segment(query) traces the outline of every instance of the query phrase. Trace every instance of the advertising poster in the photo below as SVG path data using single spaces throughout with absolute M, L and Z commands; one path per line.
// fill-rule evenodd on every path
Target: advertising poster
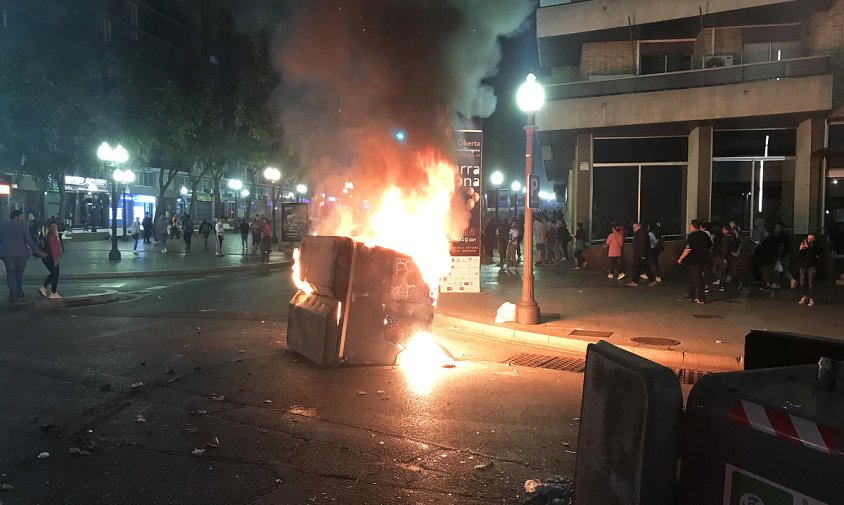
M 281 238 L 281 242 L 300 242 L 304 236 L 308 235 L 308 203 L 285 202 L 281 204 L 282 209 Z
M 458 240 L 452 242 L 451 249 L 452 260 L 450 273 L 441 282 L 441 292 L 460 292 L 475 293 L 480 292 L 481 239 L 482 219 L 481 210 L 483 206 L 482 197 L 483 193 L 482 146 L 483 132 L 479 130 L 458 130 L 454 132 L 455 150 L 455 172 L 461 183 L 455 197 L 461 199 L 461 203 L 469 212 L 469 222 Z

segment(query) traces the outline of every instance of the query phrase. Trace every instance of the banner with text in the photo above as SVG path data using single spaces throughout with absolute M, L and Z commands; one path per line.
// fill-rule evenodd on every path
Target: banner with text
M 455 169 L 460 182 L 455 198 L 459 198 L 469 213 L 469 222 L 458 240 L 452 242 L 451 249 L 452 262 L 449 274 L 442 279 L 441 292 L 464 292 L 475 293 L 480 291 L 481 222 L 482 218 L 481 211 L 483 204 L 481 198 L 483 194 L 482 185 L 483 178 L 482 163 L 482 152 L 483 132 L 479 130 L 455 130 L 454 134 L 455 148 Z
M 300 242 L 304 236 L 308 235 L 308 203 L 284 202 L 282 205 L 282 233 L 281 242 Z

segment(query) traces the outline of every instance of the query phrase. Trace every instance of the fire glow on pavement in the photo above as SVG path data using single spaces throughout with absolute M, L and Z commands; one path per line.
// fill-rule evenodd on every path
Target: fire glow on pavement
M 417 331 L 409 341 L 402 352 L 398 355 L 396 363 L 404 375 L 411 390 L 418 395 L 424 395 L 430 393 L 436 384 L 448 368 L 453 368 L 455 364 L 454 358 L 440 345 L 436 341 L 435 337 L 429 332 Z

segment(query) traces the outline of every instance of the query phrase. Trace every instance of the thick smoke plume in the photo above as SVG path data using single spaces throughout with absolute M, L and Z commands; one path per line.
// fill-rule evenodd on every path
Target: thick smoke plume
M 273 60 L 284 81 L 278 102 L 285 136 L 305 169 L 311 172 L 312 182 L 324 186 L 320 191 L 337 191 L 346 180 L 352 180 L 359 195 L 375 195 L 389 185 L 411 189 L 425 182 L 426 173 L 416 162 L 418 151 L 435 148 L 447 159 L 452 159 L 447 135 L 455 117 L 487 117 L 495 110 L 496 96 L 483 80 L 495 75 L 501 56 L 499 38 L 515 35 L 527 25 L 535 0 L 306 0 L 296 12 L 291 30 L 280 38 Z M 402 130 L 408 135 L 403 142 L 396 141 L 394 134 Z

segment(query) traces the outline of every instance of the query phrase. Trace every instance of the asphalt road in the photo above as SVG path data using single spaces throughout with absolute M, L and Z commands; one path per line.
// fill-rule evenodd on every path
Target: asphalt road
M 194 278 L 176 277 L 131 280 L 68 282 L 64 286 L 116 289 L 121 301 L 100 306 L 33 312 L 0 310 L 0 480 L 15 489 L 0 492 L 0 504 L 107 504 L 496 503 L 520 503 L 525 480 L 569 475 L 573 469 L 583 374 L 502 365 L 501 361 L 524 349 L 457 334 L 440 335 L 446 345 L 460 360 L 456 369 L 437 369 L 423 379 L 406 375 L 400 367 L 346 367 L 325 372 L 285 348 L 287 302 L 293 293 L 288 274 L 279 270 L 266 273 L 222 273 Z M 91 454 L 69 454 L 72 448 Z

